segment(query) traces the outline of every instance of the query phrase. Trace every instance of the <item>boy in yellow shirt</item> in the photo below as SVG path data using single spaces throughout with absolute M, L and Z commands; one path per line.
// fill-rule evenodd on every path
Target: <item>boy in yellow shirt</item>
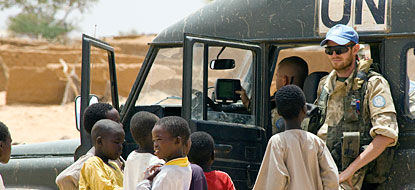
M 93 126 L 91 134 L 95 151 L 95 156 L 88 159 L 83 166 L 81 170 L 81 174 L 79 184 L 79 190 L 119 190 L 123 189 L 123 174 L 117 164 L 108 160 L 115 160 L 121 156 L 125 134 L 121 124 L 108 119 L 104 119 L 99 121 Z
M 78 190 L 79 186 L 80 172 L 84 163 L 90 158 L 94 156 L 96 150 L 92 147 L 87 153 L 83 155 L 72 164 L 60 173 L 56 178 L 56 183 L 60 190 Z M 87 133 L 91 135 L 91 130 L 95 123 L 102 119 L 110 119 L 118 123 L 120 122 L 120 117 L 118 111 L 111 105 L 107 103 L 96 103 L 87 107 L 83 115 L 84 121 L 84 128 Z M 116 159 L 118 165 L 121 166 L 123 161 L 121 157 L 117 161 Z

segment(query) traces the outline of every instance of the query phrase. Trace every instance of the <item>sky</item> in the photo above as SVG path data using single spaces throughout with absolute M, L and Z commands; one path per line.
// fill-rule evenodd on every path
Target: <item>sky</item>
M 79 23 L 79 28 L 70 34 L 71 37 L 81 37 L 82 33 L 97 37 L 110 36 L 115 36 L 119 34 L 119 32 L 127 33 L 133 30 L 139 33 L 153 34 L 161 32 L 161 30 L 174 23 L 180 20 L 187 15 L 197 10 L 207 3 L 205 0 L 98 0 L 100 1 L 83 14 L 76 12 L 72 12 L 71 19 Z M 3 31 L 7 29 L 6 21 L 8 16 L 18 14 L 18 9 L 8 9 L 0 12 L 0 31 Z

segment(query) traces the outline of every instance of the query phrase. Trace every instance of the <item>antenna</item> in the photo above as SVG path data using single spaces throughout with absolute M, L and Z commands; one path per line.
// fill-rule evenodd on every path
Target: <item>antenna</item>
M 94 38 L 96 38 L 96 37 L 97 23 L 96 25 L 95 23 L 94 28 Z

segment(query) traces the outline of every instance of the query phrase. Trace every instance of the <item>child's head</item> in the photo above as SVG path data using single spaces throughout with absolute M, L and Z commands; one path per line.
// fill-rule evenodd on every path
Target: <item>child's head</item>
M 120 122 L 120 117 L 118 111 L 111 105 L 107 103 L 96 103 L 89 106 L 85 109 L 84 116 L 84 127 L 87 133 L 91 134 L 92 127 L 93 127 L 96 122 L 102 119 L 108 119 L 112 120 L 116 122 Z
M 153 148 L 152 135 L 152 130 L 155 124 L 159 119 L 159 117 L 152 113 L 144 111 L 142 111 L 133 115 L 133 116 L 130 122 L 130 130 L 134 140 L 140 147 L 140 149 L 143 148 L 148 149 L 148 148 L 152 149 Z
M 305 102 L 305 97 L 302 91 L 298 86 L 294 85 L 287 85 L 278 90 L 276 94 L 275 93 L 276 104 L 278 112 L 285 120 L 291 120 L 296 119 L 303 120 L 305 116 L 306 111 Z
M 91 136 L 92 136 L 93 144 L 95 148 L 95 155 L 100 157 L 104 157 L 108 159 L 115 160 L 119 158 L 122 153 L 122 151 L 125 134 L 121 124 L 108 119 L 102 119 L 95 123 L 92 129 Z
M 187 121 L 180 117 L 174 116 L 169 116 L 160 119 L 155 125 L 152 131 L 152 136 L 154 144 L 154 154 L 159 158 L 168 161 L 175 158 L 185 156 L 186 149 L 188 145 L 188 142 L 190 134 L 190 129 Z
M 210 167 L 213 162 L 214 158 L 214 141 L 210 134 L 201 131 L 197 131 L 197 132 L 192 133 L 190 137 L 191 141 L 191 146 L 190 151 L 188 155 L 190 161 L 202 167 Z
M 6 163 L 9 161 L 11 152 L 11 143 L 12 141 L 10 133 L 7 126 L 2 122 L 0 122 L 0 162 L 5 164 Z

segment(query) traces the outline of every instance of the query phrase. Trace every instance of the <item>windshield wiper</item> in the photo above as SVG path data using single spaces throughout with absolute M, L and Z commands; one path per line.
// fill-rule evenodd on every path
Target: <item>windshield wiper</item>
M 158 105 L 164 101 L 170 99 L 181 100 L 182 98 L 183 97 L 175 96 L 169 96 L 161 100 L 154 104 L 157 105 Z

